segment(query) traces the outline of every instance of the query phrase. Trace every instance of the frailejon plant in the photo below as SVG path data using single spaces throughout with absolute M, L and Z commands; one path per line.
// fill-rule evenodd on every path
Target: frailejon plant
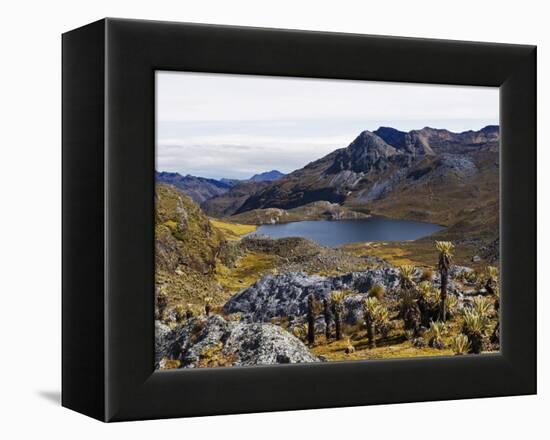
M 378 299 L 374 297 L 370 297 L 363 301 L 364 308 L 365 322 L 367 329 L 367 335 L 369 343 L 369 348 L 374 348 L 376 345 L 375 341 L 376 333 L 376 320 L 375 322 L 376 309 L 379 305 Z
M 414 266 L 410 265 L 402 265 L 399 269 L 400 282 L 400 286 L 402 290 L 410 290 L 414 288 L 415 284 L 413 279 L 415 272 Z
M 325 335 L 327 342 L 328 342 L 331 336 L 331 329 L 332 313 L 331 313 L 329 301 L 325 298 L 322 302 L 323 306 L 323 313 L 325 324 Z
M 487 317 L 479 314 L 479 312 L 472 308 L 464 309 L 463 324 L 462 332 L 468 337 L 471 344 L 470 351 L 472 353 L 477 354 L 481 353 L 483 346 L 483 341 L 485 337 L 489 322 Z
M 498 272 L 497 268 L 492 266 L 488 266 L 486 270 L 486 278 L 485 288 L 487 292 L 488 293 L 492 295 L 496 294 L 496 290 L 498 289 Z
M 312 346 L 315 342 L 315 324 L 316 306 L 315 304 L 316 302 L 313 294 L 310 294 L 307 299 L 307 305 L 308 305 L 307 309 L 308 339 L 308 343 Z
M 343 335 L 342 332 L 342 325 L 343 301 L 345 296 L 343 291 L 333 291 L 331 295 L 332 306 L 332 310 L 334 318 L 335 326 L 335 336 L 337 340 L 341 340 Z
M 492 311 L 492 304 L 490 300 L 488 298 L 480 296 L 478 296 L 473 299 L 472 307 L 480 316 L 485 317 L 489 317 Z
M 445 329 L 444 323 L 440 322 L 431 322 L 430 327 L 427 333 L 428 337 L 428 345 L 434 348 L 440 349 L 444 348 L 444 344 L 442 336 Z
M 437 320 L 439 313 L 439 305 L 440 297 L 439 293 L 429 281 L 423 281 L 417 285 L 418 300 L 417 301 L 421 316 L 421 322 L 422 326 L 427 327 L 429 326 L 431 321 Z
M 401 320 L 403 318 L 405 330 L 410 330 L 414 336 L 416 336 L 421 325 L 421 313 L 417 302 L 418 300 L 418 296 L 416 286 L 413 280 L 413 276 L 415 271 L 413 266 L 407 265 L 400 266 L 400 308 L 399 313 Z
M 446 302 L 448 285 L 449 271 L 453 255 L 454 245 L 448 241 L 436 241 L 435 246 L 439 253 L 438 269 L 440 274 L 441 286 L 440 313 L 440 320 L 445 323 L 446 320 Z
M 308 328 L 307 324 L 298 324 L 292 328 L 292 334 L 299 339 L 303 341 L 307 340 L 308 334 Z
M 470 351 L 471 347 L 470 341 L 466 335 L 462 334 L 458 334 L 452 339 L 451 344 L 451 348 L 455 355 L 462 355 L 466 354 Z
M 386 307 L 375 297 L 369 297 L 363 301 L 363 305 L 365 318 L 365 322 L 367 330 L 367 335 L 369 343 L 369 348 L 376 348 L 376 336 L 378 331 L 386 326 L 389 322 L 389 313 Z
M 447 317 L 453 317 L 456 313 L 458 304 L 458 300 L 456 296 L 452 295 L 448 295 L 446 301 L 446 305 Z

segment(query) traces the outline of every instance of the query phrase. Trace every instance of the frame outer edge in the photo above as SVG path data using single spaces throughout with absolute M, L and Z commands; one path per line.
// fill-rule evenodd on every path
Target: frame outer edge
M 104 21 L 100 20 L 62 35 L 62 223 L 62 406 L 66 407 L 99 420 L 105 420 L 104 356 L 105 352 L 104 325 L 104 243 L 103 239 L 104 225 L 104 124 Z
M 307 76 L 318 69 L 323 69 L 323 77 L 371 80 L 382 71 L 352 62 L 351 57 L 361 51 L 391 47 L 395 56 L 406 42 L 408 56 L 436 54 L 441 57 L 421 66 L 412 64 L 401 72 L 393 71 L 393 81 L 424 82 L 459 84 L 494 86 L 503 84 L 533 48 L 526 46 L 455 42 L 433 40 L 380 37 L 289 31 L 109 19 L 109 34 L 108 91 L 109 127 L 107 140 L 109 147 L 109 208 L 109 266 L 112 271 L 108 279 L 112 290 L 106 300 L 107 321 L 106 380 L 108 407 L 105 414 L 108 420 L 130 420 L 140 418 L 153 418 L 354 405 L 525 394 L 532 392 L 535 352 L 532 347 L 524 347 L 525 360 L 510 355 L 508 349 L 490 358 L 480 357 L 456 361 L 449 359 L 421 359 L 415 362 L 395 361 L 396 376 L 384 383 L 362 384 L 345 396 L 334 390 L 323 390 L 322 401 L 311 401 L 311 395 L 302 390 L 291 398 L 275 388 L 269 401 L 264 401 L 246 382 L 253 378 L 259 383 L 285 388 L 287 380 L 309 383 L 308 374 L 347 383 L 361 374 L 390 376 L 388 363 L 383 361 L 334 363 L 321 370 L 302 366 L 239 368 L 229 371 L 195 371 L 176 374 L 151 373 L 151 367 L 146 361 L 148 348 L 140 348 L 137 340 L 147 347 L 152 334 L 146 329 L 152 317 L 143 313 L 152 305 L 144 305 L 150 296 L 131 275 L 142 280 L 149 274 L 135 273 L 135 261 L 139 270 L 149 270 L 150 250 L 139 248 L 140 255 L 127 255 L 139 247 L 127 239 L 133 236 L 142 244 L 151 232 L 143 229 L 147 222 L 132 223 L 130 233 L 122 228 L 124 220 L 147 206 L 143 199 L 150 189 L 149 172 L 142 167 L 148 163 L 149 121 L 149 86 L 141 90 L 148 69 L 204 71 L 274 75 Z M 522 336 L 534 337 L 533 327 L 516 315 L 513 322 L 522 330 L 509 338 L 514 350 Z M 455 372 L 454 387 L 438 390 L 432 377 L 423 372 L 424 367 L 439 377 Z M 321 47 L 343 63 L 336 68 L 316 57 Z M 536 110 L 528 108 L 529 112 L 516 116 L 529 134 L 534 128 L 527 123 Z M 376 58 L 385 67 L 397 65 L 395 58 L 382 51 Z M 522 173 L 530 171 L 536 156 L 530 149 L 523 165 Z M 535 235 L 529 235 L 522 252 L 532 252 Z M 240 395 L 233 400 L 221 393 L 239 387 Z M 526 205 L 528 221 L 535 212 L 533 200 L 529 198 Z M 134 304 L 123 303 L 130 298 L 128 290 L 139 295 Z M 524 304 L 529 318 L 533 315 L 535 304 Z M 129 145 L 137 149 L 139 157 L 128 157 Z M 515 93 L 506 105 L 508 112 L 516 101 Z M 472 384 L 465 372 L 476 374 L 476 383 Z M 436 67 L 427 78 L 423 72 L 432 65 Z M 410 374 L 417 374 L 414 384 L 406 380 Z M 461 62 L 466 62 L 459 72 L 452 69 Z M 526 147 L 536 148 L 536 137 Z M 314 49 L 315 54 L 303 53 L 307 48 Z M 536 87 L 525 96 L 536 95 Z M 475 372 L 478 367 L 484 368 L 478 376 Z M 123 284 L 123 280 L 130 281 L 130 288 Z M 522 108 L 530 107 L 529 98 Z M 526 339 L 525 344 L 534 344 L 533 340 Z M 342 376 L 342 371 L 350 374 L 347 378 Z M 521 253 L 514 261 L 521 261 Z M 537 255 L 528 254 L 535 261 Z

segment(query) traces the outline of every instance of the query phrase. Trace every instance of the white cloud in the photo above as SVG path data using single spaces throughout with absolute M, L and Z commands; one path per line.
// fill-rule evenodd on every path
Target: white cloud
M 489 88 L 403 84 L 358 81 L 326 80 L 234 75 L 157 72 L 157 169 L 176 171 L 210 177 L 248 177 L 257 172 L 273 169 L 289 172 L 338 148 L 347 146 L 359 132 L 365 129 L 373 130 L 382 125 L 408 130 L 429 126 L 457 131 L 480 128 L 485 125 L 498 123 L 498 88 Z

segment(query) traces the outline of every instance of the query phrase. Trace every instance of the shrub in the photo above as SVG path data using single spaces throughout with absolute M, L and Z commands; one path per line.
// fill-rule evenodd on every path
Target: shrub
M 452 339 L 451 344 L 451 348 L 455 355 L 462 355 L 467 353 L 471 350 L 471 345 L 467 336 L 463 334 L 458 334 Z
M 442 338 L 443 334 L 445 328 L 443 322 L 431 322 L 430 327 L 427 333 L 428 341 L 428 345 L 434 348 L 440 349 L 444 348 L 444 343 Z
M 368 292 L 368 296 L 371 297 L 378 298 L 376 299 L 381 300 L 384 298 L 385 294 L 385 287 L 380 284 L 375 284 L 370 288 Z
M 434 276 L 434 271 L 430 268 L 426 268 L 428 269 L 424 269 L 420 277 L 420 280 L 423 281 L 427 281 L 431 282 L 432 281 Z
M 368 297 L 363 303 L 365 318 L 365 323 L 367 327 L 367 334 L 369 341 L 369 347 L 373 349 L 376 345 L 375 341 L 377 332 L 386 333 L 390 319 L 388 309 L 382 305 L 376 297 Z
M 488 266 L 486 270 L 486 277 L 485 288 L 488 293 L 494 295 L 498 295 L 498 269 L 492 266 Z
M 342 339 L 342 323 L 343 305 L 343 301 L 345 297 L 345 293 L 342 291 L 333 291 L 331 294 L 332 308 L 335 324 L 335 329 L 336 339 L 338 340 Z
M 487 298 L 482 296 L 478 296 L 473 299 L 472 309 L 479 315 L 483 317 L 488 317 L 491 313 L 492 309 L 492 305 L 490 300 Z
M 487 316 L 482 315 L 474 309 L 464 309 L 464 319 L 462 331 L 468 338 L 471 344 L 470 352 L 477 354 L 481 353 L 483 345 L 483 341 L 485 337 L 489 322 Z

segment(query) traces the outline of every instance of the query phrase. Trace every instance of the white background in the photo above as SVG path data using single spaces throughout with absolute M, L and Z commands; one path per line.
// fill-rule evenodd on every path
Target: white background
M 544 370 L 548 368 L 548 320 L 539 319 L 539 396 L 379 406 L 308 411 L 110 424 L 102 424 L 60 407 L 60 257 L 61 181 L 60 177 L 61 89 L 61 33 L 105 16 L 245 25 L 406 36 L 537 44 L 539 64 L 539 225 L 548 224 L 547 195 L 550 188 L 550 177 L 543 166 L 550 162 L 547 140 L 549 60 L 547 54 L 549 41 L 548 14 L 542 1 L 467 1 L 455 2 L 410 0 L 398 1 L 332 1 L 236 0 L 214 1 L 112 0 L 5 2 L 0 6 L 1 26 L 0 76 L 1 135 L 0 296 L 0 438 L 129 438 L 138 439 L 177 438 L 332 439 L 355 438 L 431 438 L 457 439 L 508 436 L 519 438 L 542 438 L 548 431 L 549 380 Z M 539 312 L 547 309 L 544 249 L 550 245 L 548 229 L 539 227 L 539 291 Z

